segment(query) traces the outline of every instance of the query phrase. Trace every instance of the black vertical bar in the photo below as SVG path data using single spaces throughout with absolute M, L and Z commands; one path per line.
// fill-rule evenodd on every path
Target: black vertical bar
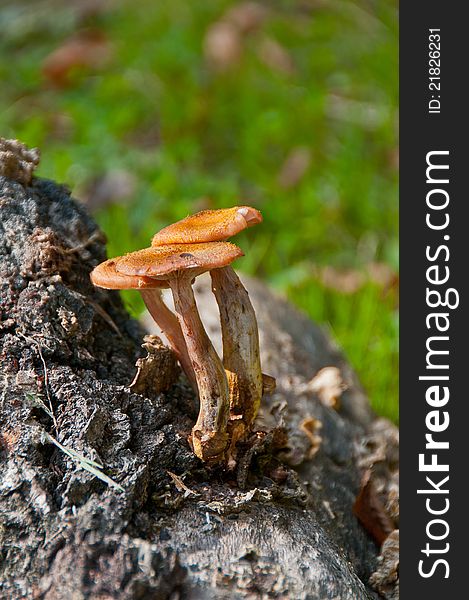
M 402 2 L 400 17 L 400 158 L 401 313 L 400 384 L 401 470 L 401 535 L 400 578 L 402 598 L 449 599 L 465 597 L 464 588 L 468 571 L 467 560 L 469 505 L 469 430 L 468 405 L 469 355 L 467 338 L 467 301 L 469 269 L 468 193 L 466 180 L 469 173 L 468 157 L 467 56 L 466 44 L 469 37 L 464 14 L 465 3 L 428 0 L 424 2 Z M 429 303 L 438 304 L 438 295 L 434 293 L 427 297 L 428 290 L 435 290 L 454 307 L 459 296 L 459 306 L 452 308 L 442 306 L 430 307 Z M 427 183 L 427 158 L 435 164 L 448 165 L 449 169 L 430 169 Z M 449 471 L 428 471 L 432 459 L 439 469 L 448 464 Z M 448 350 L 449 354 L 430 354 L 426 344 L 433 350 Z M 449 443 L 449 448 L 431 446 L 435 442 Z M 448 227 L 434 229 L 426 221 L 427 217 L 433 227 L 442 226 L 449 217 Z M 448 207 L 438 209 L 431 206 L 444 205 L 449 197 Z M 444 400 L 445 386 L 449 394 L 448 402 Z M 423 455 L 423 468 L 419 466 L 419 455 Z M 446 283 L 433 283 L 448 276 Z M 442 314 L 438 319 L 430 314 Z

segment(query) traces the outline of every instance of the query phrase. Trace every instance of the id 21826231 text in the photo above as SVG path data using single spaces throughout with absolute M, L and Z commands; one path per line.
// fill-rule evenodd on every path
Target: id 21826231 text
M 441 40 L 440 29 L 429 29 L 428 38 L 428 88 L 430 95 L 428 103 L 428 110 L 429 114 L 439 114 L 441 109 Z

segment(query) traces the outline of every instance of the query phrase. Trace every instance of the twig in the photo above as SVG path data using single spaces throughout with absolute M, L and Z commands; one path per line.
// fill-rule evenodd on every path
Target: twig
M 200 495 L 196 492 L 192 490 L 187 486 L 185 484 L 181 478 L 175 474 L 168 470 L 167 469 L 167 473 L 171 478 L 176 487 L 180 492 L 184 491 L 184 495 L 186 496 L 193 495 L 197 496 Z

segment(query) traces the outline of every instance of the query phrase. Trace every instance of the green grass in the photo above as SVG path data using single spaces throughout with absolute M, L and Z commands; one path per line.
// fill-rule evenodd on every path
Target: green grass
M 316 320 L 327 325 L 355 368 L 378 412 L 397 420 L 397 291 L 367 279 L 350 294 L 326 284 L 318 274 L 326 265 L 340 272 L 365 272 L 370 263 L 381 262 L 397 273 L 397 55 L 397 8 L 395 0 L 274 1 L 263 3 L 270 9 L 264 24 L 244 38 L 240 59 L 223 73 L 209 67 L 203 53 L 205 32 L 234 2 L 208 0 L 204 2 L 138 0 L 117 2 L 112 10 L 85 16 L 59 0 L 38 0 L 34 2 L 16 2 L 0 10 L 0 78 L 2 82 L 0 133 L 43 148 L 40 175 L 68 183 L 78 197 L 82 197 L 93 179 L 118 169 L 135 177 L 135 187 L 126 201 L 107 204 L 94 212 L 109 238 L 110 256 L 147 245 L 155 230 L 200 208 L 250 203 L 263 211 L 264 223 L 236 239 L 247 254 L 238 267 L 266 280 L 286 294 Z M 79 29 L 86 26 L 102 30 L 112 46 L 112 56 L 105 66 L 73 72 L 71 86 L 57 90 L 46 83 L 40 69 L 45 57 Z M 309 156 L 309 167 L 294 185 L 284 187 L 278 177 L 286 158 L 298 147 Z M 293 66 L 291 70 L 266 64 L 260 48 L 272 42 L 279 44 Z M 132 309 L 138 313 L 142 306 L 132 297 Z

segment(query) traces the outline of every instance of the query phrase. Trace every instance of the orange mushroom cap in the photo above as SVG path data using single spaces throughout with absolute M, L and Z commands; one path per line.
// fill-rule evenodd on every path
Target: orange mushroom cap
M 154 235 L 151 246 L 155 247 L 167 244 L 182 244 L 223 241 L 245 229 L 262 222 L 262 214 L 254 208 L 246 206 L 237 206 L 232 208 L 213 210 L 205 210 L 189 216 L 164 228 Z
M 173 273 L 184 271 L 196 271 L 196 275 L 209 270 L 226 266 L 244 254 L 240 248 L 228 242 L 210 242 L 212 243 L 189 244 L 172 244 L 148 248 L 128 254 L 120 258 L 116 264 L 116 271 L 125 275 L 140 276 L 168 280 Z
M 163 288 L 168 287 L 167 282 L 163 280 L 158 280 L 147 277 L 138 276 L 120 273 L 116 269 L 117 262 L 123 257 L 118 257 L 105 261 L 94 268 L 90 275 L 91 280 L 94 285 L 101 288 L 117 290 L 128 289 L 140 289 Z

